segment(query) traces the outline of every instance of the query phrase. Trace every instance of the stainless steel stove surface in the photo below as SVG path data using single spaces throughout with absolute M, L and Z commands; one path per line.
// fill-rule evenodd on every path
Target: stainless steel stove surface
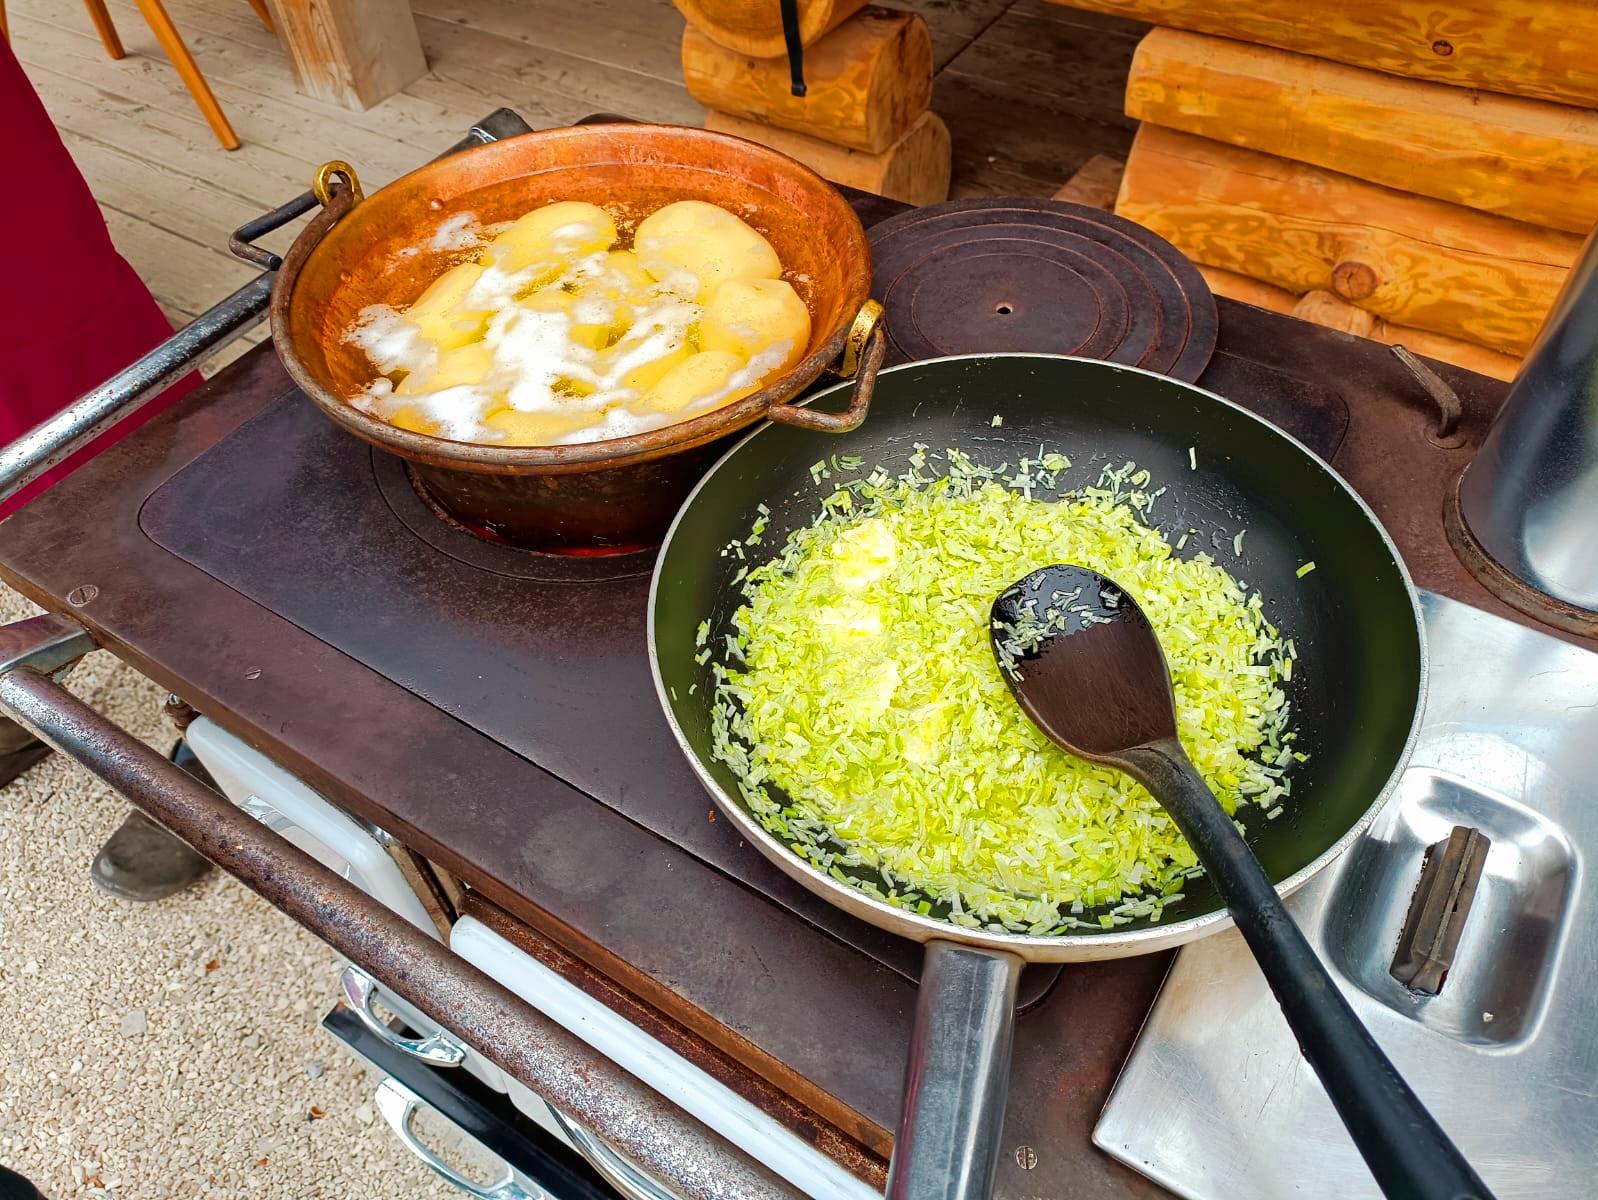
M 1598 750 L 1598 655 L 1440 596 L 1423 595 L 1431 667 L 1425 724 L 1401 789 L 1357 847 L 1292 898 L 1290 908 L 1373 1033 L 1501 1200 L 1591 1197 L 1598 1153 L 1598 886 L 1589 861 L 1598 854 L 1598 789 L 1591 772 Z M 1098 1146 L 1182 1196 L 1200 1200 L 1273 1200 L 1292 1195 L 1376 1198 L 1379 1192 L 1290 1033 L 1239 935 L 1229 931 L 1181 951 L 1094 1132 Z M 1492 842 L 1452 967 L 1435 997 L 1409 992 L 1388 973 L 1427 849 L 1457 825 L 1474 826 Z

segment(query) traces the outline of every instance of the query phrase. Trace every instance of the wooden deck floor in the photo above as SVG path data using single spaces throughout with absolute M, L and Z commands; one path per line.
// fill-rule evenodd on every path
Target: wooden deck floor
M 295 90 L 287 55 L 243 0 L 166 0 L 174 19 L 245 144 L 232 154 L 220 149 L 130 0 L 107 0 L 129 54 L 117 63 L 106 58 L 84 8 L 71 0 L 8 0 L 13 46 L 101 205 L 114 239 L 175 322 L 184 322 L 240 285 L 251 272 L 224 249 L 229 230 L 305 188 L 316 165 L 332 157 L 353 162 L 369 190 L 424 161 L 496 106 L 509 105 L 536 126 L 567 123 L 595 111 L 615 111 L 655 120 L 699 124 L 704 112 L 682 87 L 678 54 L 683 21 L 667 0 L 419 0 L 413 3 L 431 71 L 403 93 L 362 114 L 307 98 Z M 905 0 L 893 6 L 921 10 L 933 30 L 938 71 L 934 105 L 949 123 L 955 142 L 954 195 L 1049 194 L 1096 153 L 1125 154 L 1134 126 L 1119 110 L 1127 66 L 1141 26 L 1032 0 Z M 267 244 L 286 246 L 291 230 Z

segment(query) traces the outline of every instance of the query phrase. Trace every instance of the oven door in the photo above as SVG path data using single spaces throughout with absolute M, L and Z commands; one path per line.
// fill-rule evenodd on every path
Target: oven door
M 184 732 L 185 740 L 223 792 L 233 803 L 435 939 L 440 936 L 436 926 L 385 847 L 386 833 L 354 819 L 277 764 L 204 716 L 196 718 Z M 341 974 L 340 995 L 373 1036 L 389 1041 L 395 1049 L 432 1068 L 461 1068 L 497 1092 L 506 1091 L 506 1080 L 497 1067 L 397 996 L 387 993 L 353 965 Z M 396 1032 L 384 1013 L 399 1017 L 411 1032 Z

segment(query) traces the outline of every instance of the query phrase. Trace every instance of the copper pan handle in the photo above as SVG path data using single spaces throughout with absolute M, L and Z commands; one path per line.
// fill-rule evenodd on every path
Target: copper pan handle
M 294 284 L 308 257 L 330 230 L 365 197 L 354 169 L 347 163 L 335 160 L 323 164 L 317 170 L 310 193 L 321 209 L 299 234 L 280 263 L 274 288 L 273 315 L 275 328 L 280 297 L 285 298 L 292 292 Z
M 364 197 L 358 178 L 350 164 L 335 160 L 318 167 L 311 192 L 323 207 L 296 237 L 275 275 L 269 311 L 279 357 L 294 380 L 306 387 L 304 366 L 293 346 L 279 332 L 287 328 L 288 305 L 299 275 L 308 259 L 323 239 Z
M 771 421 L 800 428 L 825 432 L 844 433 L 857 429 L 867 416 L 877 376 L 886 356 L 886 335 L 881 323 L 883 308 L 876 300 L 867 300 L 860 309 L 851 328 L 837 372 L 843 378 L 853 377 L 855 381 L 848 404 L 842 412 L 834 413 L 794 404 L 773 405 L 766 414 Z

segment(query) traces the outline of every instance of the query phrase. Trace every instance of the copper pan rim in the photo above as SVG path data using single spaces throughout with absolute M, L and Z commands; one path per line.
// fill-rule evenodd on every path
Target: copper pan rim
M 428 163 L 363 199 L 358 186 L 333 187 L 322 211 L 293 243 L 275 282 L 271 305 L 273 338 L 284 368 L 303 392 L 335 423 L 368 443 L 410 460 L 471 473 L 504 475 L 577 473 L 642 463 L 705 445 L 767 418 L 780 419 L 772 410 L 789 404 L 873 333 L 880 308 L 870 300 L 871 255 L 863 226 L 840 192 L 805 165 L 760 144 L 686 125 L 597 124 L 542 130 L 503 139 Z M 356 408 L 312 370 L 295 339 L 291 317 L 297 291 L 307 271 L 330 269 L 317 257 L 333 227 L 361 221 L 363 211 L 378 211 L 383 200 L 404 192 L 424 193 L 467 168 L 490 183 L 556 173 L 635 164 L 624 155 L 594 158 L 575 165 L 547 165 L 530 171 L 517 169 L 531 146 L 557 146 L 562 143 L 630 147 L 692 147 L 701 157 L 712 153 L 727 165 L 720 169 L 690 162 L 696 173 L 741 180 L 761 172 L 790 181 L 806 199 L 826 208 L 828 236 L 841 236 L 845 278 L 837 314 L 799 362 L 755 392 L 731 404 L 690 419 L 630 436 L 554 446 L 511 446 L 457 441 L 399 429 Z

